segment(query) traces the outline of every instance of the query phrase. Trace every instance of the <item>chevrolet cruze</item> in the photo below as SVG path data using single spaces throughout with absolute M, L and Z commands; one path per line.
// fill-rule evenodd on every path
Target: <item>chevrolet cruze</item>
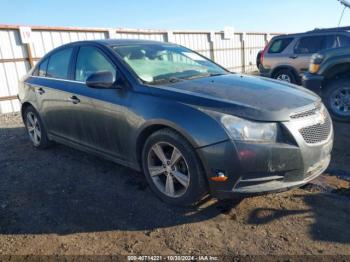
M 231 73 L 199 54 L 179 45 L 158 42 L 137 40 L 103 40 L 71 43 L 55 49 L 42 58 L 21 82 L 19 96 L 22 105 L 21 112 L 31 143 L 38 149 L 45 149 L 55 141 L 102 157 L 144 173 L 151 189 L 163 200 L 171 204 L 180 205 L 192 205 L 208 194 L 221 199 L 282 191 L 303 185 L 320 175 L 329 165 L 333 139 L 333 127 L 329 114 L 317 95 L 301 87 L 272 80 Z

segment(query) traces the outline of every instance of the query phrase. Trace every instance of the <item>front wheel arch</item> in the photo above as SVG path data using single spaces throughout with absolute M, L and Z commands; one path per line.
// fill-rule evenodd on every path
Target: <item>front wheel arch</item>
M 147 180 L 149 180 L 147 167 L 147 163 L 146 154 L 152 143 L 151 141 L 155 139 L 160 136 L 169 136 L 173 139 L 173 143 L 177 148 L 176 143 L 180 143 L 178 149 L 183 153 L 187 152 L 187 156 L 191 156 L 185 160 L 191 159 L 191 161 L 187 162 L 189 166 L 192 166 L 192 170 L 196 171 L 195 181 L 194 185 L 197 190 L 188 191 L 184 196 L 185 198 L 179 202 L 177 200 L 179 199 L 167 199 L 158 192 L 157 195 L 163 200 L 169 203 L 177 205 L 185 206 L 189 206 L 197 204 L 199 200 L 201 200 L 203 196 L 209 192 L 209 186 L 206 173 L 203 168 L 203 162 L 195 148 L 191 144 L 186 137 L 172 128 L 165 127 L 157 130 L 148 136 L 143 146 L 141 153 L 141 163 L 142 169 L 145 175 Z M 184 151 L 180 150 L 182 146 L 186 150 Z M 162 140 L 167 144 L 167 139 Z
M 322 94 L 322 97 L 325 104 L 331 114 L 333 119 L 342 122 L 350 122 L 350 116 L 342 115 L 339 114 L 333 110 L 332 105 L 332 96 L 333 92 L 340 88 L 345 87 L 349 88 L 350 90 L 350 78 L 345 78 L 343 79 L 335 79 L 329 80 L 325 83 Z
M 146 141 L 152 134 L 162 129 L 167 129 L 172 130 L 180 135 L 189 142 L 194 149 L 198 147 L 198 146 L 194 140 L 182 128 L 180 128 L 173 124 L 162 122 L 164 121 L 159 122 L 153 121 L 155 122 L 148 123 L 148 125 L 144 127 L 140 133 L 137 137 L 136 144 L 137 161 L 139 164 L 141 168 L 142 164 L 142 151 Z M 201 158 L 201 162 L 203 162 L 202 160 Z

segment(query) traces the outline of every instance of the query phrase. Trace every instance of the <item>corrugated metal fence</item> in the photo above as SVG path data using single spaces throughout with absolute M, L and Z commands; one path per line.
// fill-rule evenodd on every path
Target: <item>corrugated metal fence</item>
M 164 31 L 148 30 L 84 28 L 42 27 L 31 27 L 32 33 L 31 40 L 31 44 L 22 44 L 18 26 L 4 25 L 0 25 L 0 113 L 5 113 L 19 111 L 19 103 L 16 98 L 18 90 L 18 80 L 45 54 L 54 48 L 66 43 L 82 40 L 104 39 L 111 38 L 145 39 L 177 43 L 194 50 L 215 61 L 231 71 L 240 72 L 250 72 L 256 70 L 255 62 L 258 51 L 263 49 L 269 39 L 278 33 L 235 33 L 231 39 L 225 39 L 224 32 L 196 31 Z

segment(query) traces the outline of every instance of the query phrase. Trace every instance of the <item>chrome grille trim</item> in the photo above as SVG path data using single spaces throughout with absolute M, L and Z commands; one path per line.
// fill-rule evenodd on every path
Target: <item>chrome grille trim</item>
M 313 116 L 311 115 L 316 115 L 316 114 L 320 109 L 321 111 L 321 105 L 317 105 L 316 107 L 310 110 L 305 111 L 298 113 L 293 114 L 290 116 L 292 120 L 293 119 L 298 119 Z

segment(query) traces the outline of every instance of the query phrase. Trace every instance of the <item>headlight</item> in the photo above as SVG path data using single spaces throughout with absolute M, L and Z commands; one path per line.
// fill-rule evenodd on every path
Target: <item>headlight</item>
M 257 142 L 276 142 L 277 138 L 277 123 L 262 123 L 245 120 L 240 118 L 229 115 L 223 115 L 221 118 L 221 122 L 231 137 L 231 138 L 235 140 Z
M 319 71 L 320 67 L 320 65 L 318 64 L 311 63 L 309 66 L 309 72 L 313 74 L 317 73 Z
M 311 61 L 309 67 L 309 72 L 314 74 L 318 72 L 320 68 L 320 66 L 324 59 L 324 56 L 321 54 L 316 54 L 312 56 Z

